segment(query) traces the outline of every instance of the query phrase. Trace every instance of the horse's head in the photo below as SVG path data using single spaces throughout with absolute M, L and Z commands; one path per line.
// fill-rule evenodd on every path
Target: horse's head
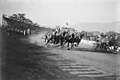
M 84 35 L 84 33 L 80 33 L 79 38 L 82 39 Z

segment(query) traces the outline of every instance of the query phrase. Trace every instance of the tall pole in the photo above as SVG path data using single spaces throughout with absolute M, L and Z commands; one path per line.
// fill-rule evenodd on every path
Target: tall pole
M 3 16 L 2 14 L 2 27 L 4 25 Z
M 6 23 L 5 24 L 4 15 L 6 14 L 3 14 L 2 17 L 2 26 L 5 27 Z

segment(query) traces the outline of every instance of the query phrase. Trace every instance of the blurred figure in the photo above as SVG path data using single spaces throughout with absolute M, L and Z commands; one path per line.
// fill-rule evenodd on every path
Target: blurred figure
M 27 35 L 31 35 L 31 31 L 29 27 L 27 30 Z

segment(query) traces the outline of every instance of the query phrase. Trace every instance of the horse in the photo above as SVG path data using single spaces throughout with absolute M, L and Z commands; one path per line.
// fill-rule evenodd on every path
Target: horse
M 67 42 L 68 44 L 67 46 L 69 51 L 70 48 L 69 47 L 70 42 L 71 44 L 71 49 L 74 47 L 74 43 L 78 43 L 75 45 L 77 48 L 79 44 L 80 43 L 82 38 L 84 35 L 82 32 L 81 34 L 77 35 L 74 37 L 74 34 L 70 35 L 73 37 L 67 36 L 65 39 L 65 41 L 63 45 L 65 45 Z
M 62 45 L 64 40 L 64 36 L 65 34 L 64 33 L 58 34 L 56 31 L 54 32 L 55 31 L 48 33 L 45 35 L 45 40 L 46 44 L 45 45 L 49 44 L 47 43 L 53 43 L 51 44 L 58 45 L 60 42 L 60 45 Z
M 45 44 L 45 48 L 48 44 L 49 43 L 53 43 L 53 37 L 54 37 L 52 33 L 53 32 L 49 32 L 45 34 L 44 37 L 45 41 L 44 39 Z
M 63 46 L 63 44 L 65 41 L 65 40 L 69 39 L 67 38 L 71 36 L 70 35 L 68 31 L 62 31 L 59 33 L 55 32 L 54 36 L 52 33 L 49 37 L 47 33 L 45 36 L 45 40 L 46 44 L 44 45 L 47 45 L 49 43 L 53 43 L 55 45 L 53 46 L 58 45 Z M 50 34 L 50 33 L 49 32 L 49 34 Z

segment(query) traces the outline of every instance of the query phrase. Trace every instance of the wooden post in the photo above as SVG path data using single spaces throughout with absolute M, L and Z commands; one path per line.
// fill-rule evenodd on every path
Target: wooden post
M 3 16 L 5 15 L 2 15 L 2 26 L 4 26 L 4 21 Z

